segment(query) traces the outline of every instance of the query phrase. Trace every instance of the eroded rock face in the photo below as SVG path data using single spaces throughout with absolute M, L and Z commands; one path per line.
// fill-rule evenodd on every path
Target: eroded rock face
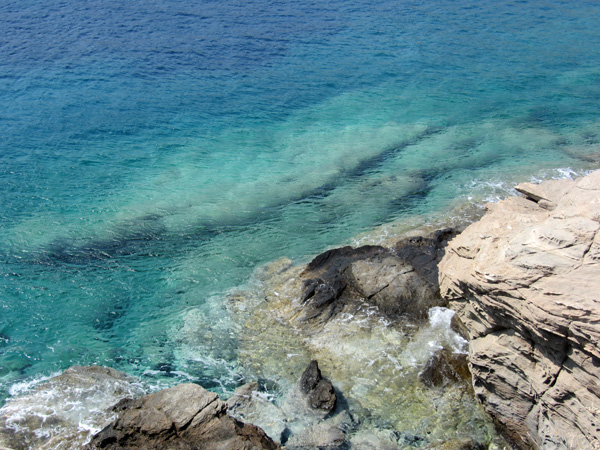
M 600 170 L 580 179 L 547 182 L 539 185 L 523 184 L 516 187 L 525 197 L 514 197 L 490 206 L 487 214 L 451 242 L 439 267 L 441 291 L 470 333 L 470 362 L 475 392 L 487 409 L 521 446 L 549 449 L 600 449 L 600 443 L 600 250 Z
M 169 449 L 176 450 L 215 449 L 256 450 L 263 449 L 274 450 L 281 447 L 274 442 L 259 428 L 251 424 L 245 424 L 228 416 L 226 403 L 220 400 L 217 394 L 209 392 L 196 384 L 182 384 L 138 399 L 121 402 L 115 407 L 119 414 L 117 419 L 94 437 L 87 448 L 91 449 Z

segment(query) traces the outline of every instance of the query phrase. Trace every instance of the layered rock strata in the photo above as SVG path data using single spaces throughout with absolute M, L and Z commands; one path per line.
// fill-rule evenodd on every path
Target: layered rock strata
M 451 242 L 439 266 L 440 292 L 449 302 L 468 331 L 470 340 L 470 365 L 475 393 L 487 409 L 521 447 L 545 449 L 600 449 L 600 243 L 600 170 L 578 180 L 547 181 L 538 185 L 527 183 L 516 187 L 525 197 L 514 197 L 488 206 L 488 213 Z

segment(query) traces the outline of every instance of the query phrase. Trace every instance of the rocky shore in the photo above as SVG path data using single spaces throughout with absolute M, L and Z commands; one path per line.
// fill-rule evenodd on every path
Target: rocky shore
M 446 229 L 424 236 L 404 236 L 385 246 L 344 247 L 327 251 L 305 265 L 296 266 L 284 258 L 259 269 L 249 285 L 230 294 L 224 305 L 239 327 L 239 364 L 253 381 L 242 386 L 226 401 L 192 383 L 148 394 L 138 380 L 110 369 L 98 367 L 73 368 L 7 403 L 0 411 L 0 449 L 117 449 L 126 448 L 217 449 L 406 449 L 487 450 L 512 449 L 600 449 L 600 345 L 600 301 L 595 286 L 600 258 L 600 170 L 581 179 L 518 185 L 521 195 L 488 206 L 486 216 L 462 230 Z M 193 312 L 184 318 L 188 330 L 201 326 Z M 195 335 L 182 335 L 181 344 L 193 347 Z

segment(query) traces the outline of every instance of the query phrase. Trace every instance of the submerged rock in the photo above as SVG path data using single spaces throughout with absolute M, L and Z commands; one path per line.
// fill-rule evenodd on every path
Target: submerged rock
M 488 213 L 451 242 L 440 265 L 441 292 L 455 310 L 470 334 L 470 364 L 476 396 L 522 448 L 565 449 L 593 449 L 600 448 L 600 342 L 600 203 L 600 170 L 580 179 L 545 182 L 539 185 L 525 184 L 516 187 L 525 197 L 513 197 L 488 207 Z
M 439 306 L 445 302 L 438 293 L 435 265 L 443 253 L 445 242 L 452 232 L 444 232 L 421 238 L 405 239 L 403 244 L 387 247 L 377 246 L 345 247 L 328 251 L 316 257 L 308 265 L 294 265 L 288 260 L 279 260 L 258 270 L 255 277 L 242 290 L 231 293 L 228 308 L 233 319 L 239 323 L 239 364 L 253 377 L 277 383 L 277 399 L 270 404 L 253 401 L 246 407 L 236 407 L 234 412 L 267 430 L 276 429 L 272 436 L 280 436 L 282 444 L 301 446 L 314 427 L 342 431 L 350 448 L 399 449 L 405 444 L 393 437 L 396 432 L 404 432 L 403 436 L 418 436 L 420 446 L 457 437 L 472 436 L 485 442 L 493 432 L 493 427 L 463 382 L 450 382 L 442 389 L 429 389 L 417 377 L 433 354 L 444 347 L 450 352 L 462 351 L 465 341 L 450 329 L 451 311 Z M 327 369 L 327 377 L 335 386 L 338 406 L 328 415 L 305 407 L 305 398 L 299 396 L 298 379 L 313 359 Z
M 471 375 L 468 367 L 467 354 L 450 353 L 447 349 L 442 349 L 435 353 L 428 361 L 423 369 L 419 374 L 419 380 L 426 386 L 432 388 L 444 387 L 449 384 L 462 382 L 471 383 Z
M 487 450 L 486 446 L 483 445 L 470 439 L 456 439 L 447 441 L 430 445 L 424 450 Z
M 115 450 L 120 449 L 151 449 L 194 450 L 201 448 L 207 450 L 253 450 L 263 449 L 274 450 L 281 447 L 273 441 L 258 427 L 235 420 L 226 413 L 227 405 L 219 399 L 217 394 L 209 392 L 194 384 L 182 384 L 141 398 L 116 405 L 118 418 L 94 437 L 87 448 Z
M 256 423 L 260 423 L 261 428 L 272 438 L 284 444 L 289 436 L 288 421 L 289 417 L 283 409 L 272 401 L 272 396 L 260 391 L 258 382 L 251 382 L 237 388 L 230 398 L 227 400 L 228 414 L 235 418 L 245 422 Z
M 325 423 L 318 424 L 308 428 L 302 432 L 295 435 L 286 443 L 285 448 L 288 450 L 310 450 L 317 449 L 321 450 L 337 449 L 344 445 L 346 441 L 345 434 L 336 426 Z

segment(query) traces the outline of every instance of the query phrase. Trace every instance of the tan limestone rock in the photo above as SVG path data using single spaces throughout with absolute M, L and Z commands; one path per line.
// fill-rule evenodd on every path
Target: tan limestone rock
M 475 392 L 490 413 L 523 448 L 558 449 L 600 449 L 600 232 L 600 170 L 580 179 L 545 182 L 538 185 L 524 183 L 516 188 L 527 197 L 513 197 L 488 207 L 488 213 L 451 242 L 439 267 L 440 292 L 454 309 L 470 335 L 470 360 Z

